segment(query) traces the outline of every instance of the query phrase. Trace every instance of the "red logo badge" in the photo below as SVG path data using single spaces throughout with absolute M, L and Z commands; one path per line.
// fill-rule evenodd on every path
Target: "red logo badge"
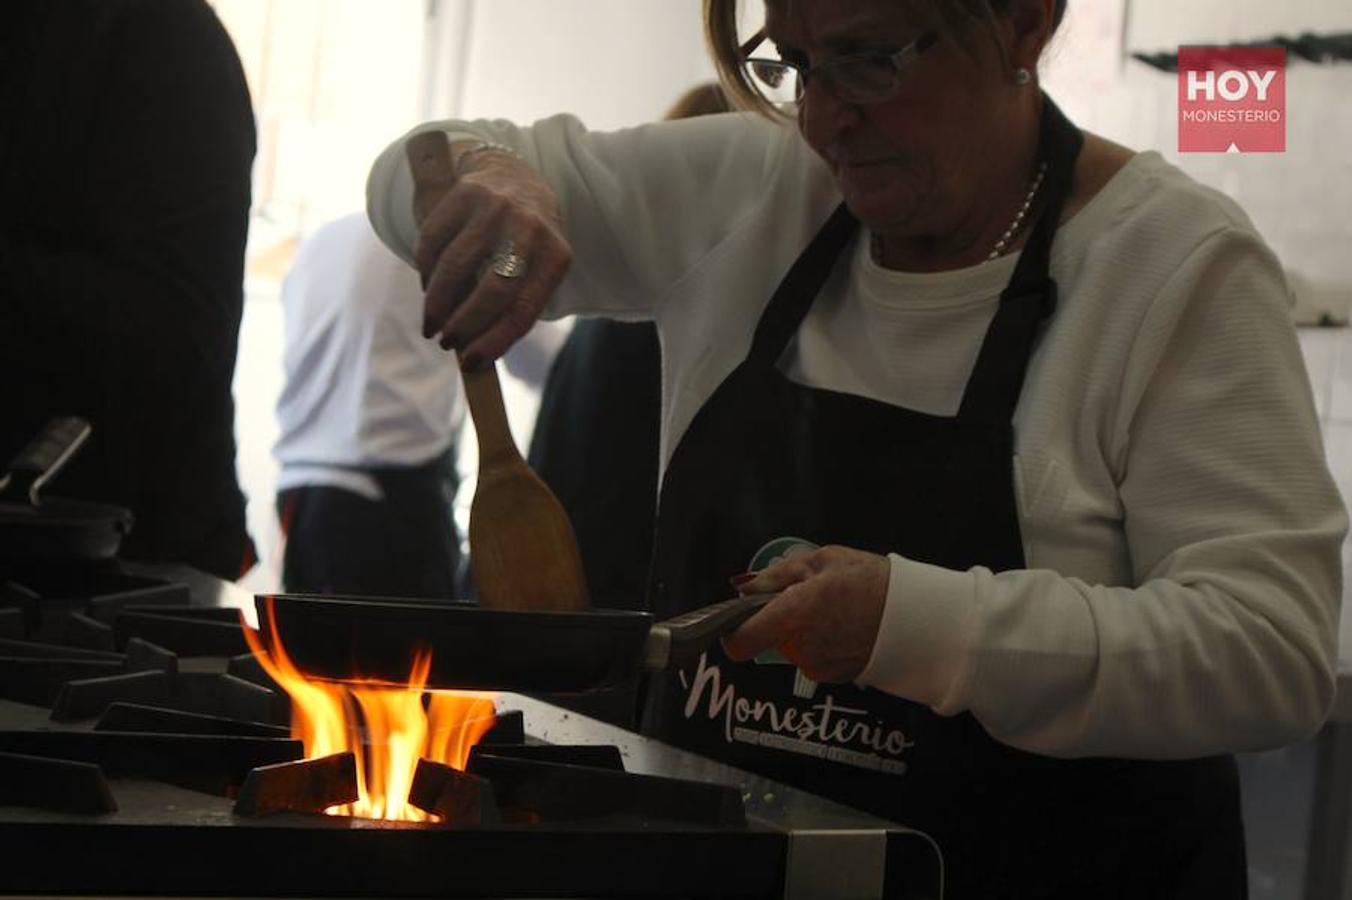
M 1178 54 L 1179 152 L 1283 152 L 1285 148 L 1285 75 L 1286 49 L 1279 47 L 1240 48 L 1232 47 L 1181 47 Z

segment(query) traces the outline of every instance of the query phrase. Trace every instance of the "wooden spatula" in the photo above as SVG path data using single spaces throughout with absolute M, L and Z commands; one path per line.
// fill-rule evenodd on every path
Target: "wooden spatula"
M 479 443 L 479 468 L 469 527 L 471 567 L 481 606 L 496 609 L 583 610 L 589 606 L 584 570 L 572 525 L 558 499 L 522 459 L 510 433 L 495 364 L 477 371 L 461 371 L 465 394 Z M 447 135 L 439 131 L 420 134 L 408 140 L 405 147 L 414 180 L 414 214 L 419 223 L 456 181 Z

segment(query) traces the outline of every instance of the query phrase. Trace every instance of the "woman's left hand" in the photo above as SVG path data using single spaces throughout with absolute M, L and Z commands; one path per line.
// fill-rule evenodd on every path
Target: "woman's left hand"
M 807 677 L 820 682 L 848 682 L 860 674 L 870 658 L 879 627 L 889 583 L 890 563 L 887 557 L 839 546 L 829 546 L 778 562 L 734 584 L 740 593 L 780 592 L 779 596 L 722 641 L 729 657 L 740 662 L 773 647 L 802 670 Z

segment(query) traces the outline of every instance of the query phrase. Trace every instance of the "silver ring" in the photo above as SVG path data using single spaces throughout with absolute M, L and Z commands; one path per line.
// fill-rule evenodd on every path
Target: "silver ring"
M 504 240 L 496 249 L 490 260 L 491 271 L 499 276 L 510 279 L 520 278 L 525 275 L 528 269 L 528 263 L 526 258 L 516 253 L 514 243 L 510 240 Z

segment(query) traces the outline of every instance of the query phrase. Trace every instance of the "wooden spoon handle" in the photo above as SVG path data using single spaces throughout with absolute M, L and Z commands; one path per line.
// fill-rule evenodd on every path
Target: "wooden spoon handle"
M 510 430 L 495 363 L 475 371 L 461 370 L 466 398 L 477 436 L 481 469 L 486 464 L 496 464 L 508 459 L 520 459 L 520 454 Z
M 509 428 L 496 365 L 491 363 L 476 371 L 461 370 L 466 399 L 477 435 L 481 463 L 521 457 Z M 456 180 L 449 140 L 444 132 L 432 131 L 415 135 L 406 142 L 405 149 L 414 181 L 414 208 L 416 221 L 420 224 L 426 216 L 454 185 Z
M 420 225 L 427 215 L 450 189 L 455 185 L 456 179 L 449 140 L 445 133 L 440 131 L 430 131 L 413 136 L 404 144 L 414 183 L 414 211 L 416 223 Z

